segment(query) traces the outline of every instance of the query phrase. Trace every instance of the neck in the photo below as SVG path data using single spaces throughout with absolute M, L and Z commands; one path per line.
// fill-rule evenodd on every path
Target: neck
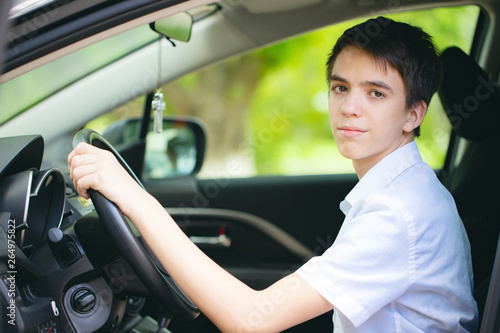
M 364 159 L 352 160 L 353 166 L 358 177 L 360 179 L 374 166 L 386 156 L 401 147 L 413 141 L 414 138 L 412 134 L 411 136 L 403 136 L 401 141 L 393 148 L 383 152 L 379 154 L 374 155 Z

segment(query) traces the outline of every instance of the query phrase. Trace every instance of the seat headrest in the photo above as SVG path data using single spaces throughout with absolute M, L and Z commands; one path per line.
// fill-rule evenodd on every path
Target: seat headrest
M 491 77 L 470 57 L 457 47 L 451 47 L 442 52 L 440 57 L 442 62 L 443 70 L 443 77 L 439 90 L 439 94 L 442 104 L 454 130 L 461 136 L 470 140 L 484 140 L 498 135 L 496 131 L 500 118 L 500 90 L 496 83 L 493 82 Z

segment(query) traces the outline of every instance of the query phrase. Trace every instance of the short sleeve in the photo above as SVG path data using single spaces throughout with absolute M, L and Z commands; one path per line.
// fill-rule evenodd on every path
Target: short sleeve
M 296 272 L 357 327 L 382 308 L 403 294 L 410 284 L 414 270 L 414 249 L 415 245 L 414 230 L 411 217 L 402 203 L 395 198 L 387 195 L 377 194 L 368 199 L 361 205 L 357 213 L 347 215 L 345 222 L 334 243 L 323 255 L 311 259 Z

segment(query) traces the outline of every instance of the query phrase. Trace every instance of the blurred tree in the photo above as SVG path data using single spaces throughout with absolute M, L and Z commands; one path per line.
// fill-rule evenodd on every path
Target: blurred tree
M 209 162 L 208 166 L 213 170 L 221 170 L 228 159 L 240 159 L 240 167 L 245 169 L 246 173 L 254 173 L 254 162 L 251 155 L 242 154 L 242 147 L 247 137 L 247 123 L 249 118 L 250 106 L 263 71 L 262 60 L 254 54 L 236 58 L 187 76 L 175 82 L 166 85 L 162 88 L 168 105 L 167 112 L 176 114 L 193 116 L 202 119 L 206 127 L 208 142 L 206 155 Z

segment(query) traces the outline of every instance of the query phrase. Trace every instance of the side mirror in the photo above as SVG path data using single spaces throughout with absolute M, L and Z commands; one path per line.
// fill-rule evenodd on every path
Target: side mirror
M 121 155 L 126 159 L 137 160 L 143 159 L 142 172 L 139 176 L 142 180 L 165 179 L 177 178 L 196 174 L 201 168 L 205 153 L 206 139 L 205 132 L 201 124 L 194 119 L 178 118 L 163 118 L 163 130 L 159 133 L 153 132 L 153 123 L 151 119 L 145 141 L 145 148 L 142 152 L 143 156 L 139 156 L 141 150 L 136 150 L 134 154 L 129 153 Z M 103 136 L 122 154 L 122 150 L 134 146 L 134 142 L 140 142 L 139 135 L 142 120 L 138 118 L 118 120 L 103 131 Z
M 159 133 L 152 131 L 148 132 L 146 139 L 146 150 L 143 174 L 143 179 L 161 179 L 191 175 L 197 173 L 201 168 L 205 150 L 206 141 L 204 131 L 200 124 L 193 121 L 175 121 L 165 119 L 163 123 L 163 130 Z
M 170 39 L 174 39 L 179 41 L 186 42 L 190 40 L 193 23 L 193 18 L 188 12 L 182 12 L 177 14 L 164 18 L 154 22 L 150 23 L 150 28 L 161 35 L 166 37 Z

